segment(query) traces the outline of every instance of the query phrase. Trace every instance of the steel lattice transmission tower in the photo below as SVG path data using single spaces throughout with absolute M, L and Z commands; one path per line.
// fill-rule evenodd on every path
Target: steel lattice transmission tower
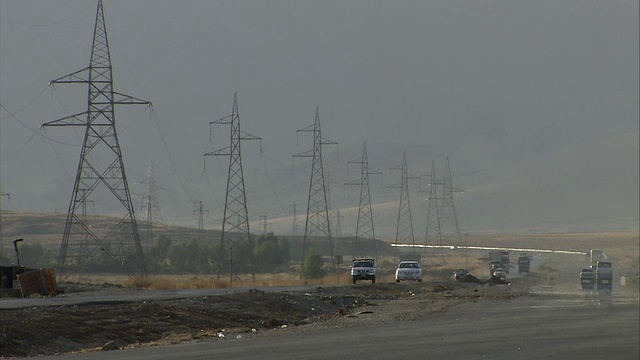
M 441 246 L 443 245 L 440 218 L 439 201 L 437 187 L 442 184 L 436 181 L 435 162 L 432 160 L 431 168 L 429 176 L 428 189 L 426 190 L 420 190 L 420 192 L 427 192 L 428 194 L 426 200 L 428 204 L 425 238 L 425 245 L 433 245 L 435 241 Z M 444 252 L 441 251 L 442 256 L 444 262 Z
M 359 252 L 358 243 L 360 238 L 368 238 L 375 239 L 375 232 L 369 183 L 369 175 L 383 174 L 380 172 L 369 168 L 366 141 L 363 146 L 363 152 L 361 158 L 347 162 L 350 164 L 360 164 L 361 166 L 360 179 L 346 182 L 345 185 L 360 185 L 360 195 L 359 206 L 356 230 L 356 236 L 353 251 L 354 252 L 353 257 L 356 258 Z M 374 256 L 377 257 L 377 249 L 374 242 Z
M 204 229 L 204 215 L 205 213 L 209 214 L 208 210 L 203 210 L 203 205 L 202 201 L 196 201 L 193 203 L 195 208 L 193 211 L 193 213 L 198 215 L 198 240 L 202 240 L 202 236 Z
M 292 157 L 312 157 L 312 164 L 310 182 L 308 196 L 308 203 L 301 260 L 305 260 L 307 243 L 311 237 L 326 237 L 329 244 L 331 254 L 334 255 L 335 251 L 331 235 L 329 213 L 322 158 L 322 145 L 337 145 L 337 143 L 323 138 L 321 134 L 319 111 L 318 106 L 316 109 L 314 124 L 302 129 L 296 131 L 297 133 L 304 132 L 311 132 L 313 135 L 313 149 L 295 155 Z
M 459 225 L 453 197 L 454 193 L 462 192 L 462 191 L 452 186 L 452 179 L 450 167 L 449 157 L 446 157 L 446 163 L 445 176 L 440 183 L 441 183 L 443 188 L 441 202 L 439 209 L 440 217 L 440 227 L 443 228 L 448 224 L 450 228 L 452 228 L 453 233 L 451 237 L 454 240 L 459 244 L 462 242 L 462 236 Z
M 158 195 L 158 190 L 163 190 L 157 186 L 153 166 L 153 162 L 150 158 L 149 166 L 147 174 L 147 178 L 145 182 L 146 186 L 146 194 L 143 198 L 143 204 L 142 208 L 143 212 L 143 218 L 146 228 L 147 233 L 146 246 L 150 246 L 153 240 L 153 227 L 154 223 L 159 223 L 164 220 L 160 211 Z
M 237 98 L 237 93 L 234 93 L 233 106 L 231 115 L 227 116 L 215 121 L 210 122 L 209 125 L 219 124 L 230 125 L 230 146 L 205 154 L 205 158 L 210 155 L 217 156 L 229 156 L 229 161 L 222 229 L 220 241 L 220 259 L 224 251 L 225 243 L 233 243 L 234 240 L 249 241 L 250 235 L 246 195 L 241 153 L 241 142 L 247 140 L 262 140 L 260 138 L 242 131 L 240 128 L 240 122 Z M 218 278 L 220 274 L 221 260 L 218 263 Z
M 401 188 L 399 208 L 398 209 L 397 227 L 395 243 L 396 245 L 400 242 L 405 243 L 409 242 L 413 245 L 415 245 L 415 241 L 409 197 L 408 183 L 409 179 L 416 179 L 416 177 L 408 173 L 406 158 L 406 152 L 403 153 L 403 160 L 401 165 L 391 168 L 391 170 L 399 170 L 401 174 L 401 180 L 399 184 L 389 186 L 389 188 Z
M 98 0 L 90 62 L 88 67 L 52 81 L 49 84 L 76 83 L 88 84 L 87 111 L 42 124 L 46 126 L 76 126 L 85 128 L 85 134 L 71 200 L 69 206 L 57 268 L 58 276 L 67 278 L 92 266 L 101 266 L 108 261 L 129 275 L 138 274 L 147 275 L 133 205 L 125 172 L 124 164 L 115 123 L 115 105 L 124 104 L 152 105 L 151 103 L 114 91 L 110 53 L 102 3 Z M 123 213 L 116 224 L 107 230 L 83 218 L 81 209 L 88 201 L 105 202 L 114 195 Z

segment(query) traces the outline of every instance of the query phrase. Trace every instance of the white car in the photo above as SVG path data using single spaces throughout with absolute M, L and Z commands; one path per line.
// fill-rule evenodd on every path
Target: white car
M 375 264 L 374 259 L 370 258 L 358 258 L 353 260 L 351 271 L 352 281 L 354 285 L 359 280 L 371 280 L 371 283 L 374 284 L 376 280 L 375 268 Z
M 507 275 L 505 270 L 501 268 L 497 268 L 493 273 L 493 276 L 496 277 L 501 278 L 499 279 L 505 280 Z
M 401 261 L 396 268 L 395 278 L 396 282 L 400 282 L 402 280 L 407 280 L 422 281 L 422 271 L 421 267 L 419 263 L 415 261 Z

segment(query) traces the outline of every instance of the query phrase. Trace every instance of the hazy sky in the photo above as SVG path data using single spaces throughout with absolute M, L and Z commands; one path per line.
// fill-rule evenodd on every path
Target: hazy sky
M 627 192 L 638 184 L 637 165 L 638 113 L 638 1 L 486 0 L 352 1 L 198 1 L 104 0 L 104 7 L 114 69 L 115 90 L 154 102 L 154 114 L 143 107 L 118 107 L 116 119 L 130 183 L 144 181 L 149 161 L 153 157 L 160 183 L 172 193 L 163 195 L 173 208 L 192 221 L 192 200 L 204 199 L 215 214 L 225 189 L 216 185 L 224 174 L 223 159 L 211 160 L 211 173 L 202 178 L 203 153 L 226 146 L 228 128 L 214 128 L 213 141 L 209 141 L 209 122 L 230 113 L 234 91 L 238 92 L 242 129 L 263 138 L 262 159 L 258 144 L 243 144 L 248 176 L 270 171 L 274 183 L 280 169 L 291 168 L 291 155 L 311 148 L 309 138 L 296 138 L 296 130 L 313 123 L 315 107 L 319 106 L 324 137 L 337 141 L 343 154 L 330 158 L 347 178 L 357 176 L 357 169 L 346 173 L 346 161 L 359 154 L 364 140 L 378 160 L 370 155 L 371 166 L 387 168 L 401 161 L 403 149 L 416 172 L 425 172 L 433 158 L 454 155 L 454 172 L 462 174 L 491 166 L 519 178 L 533 169 L 518 163 L 535 156 L 541 170 L 556 159 L 570 160 L 575 146 L 617 143 L 616 138 L 631 139 L 620 152 L 628 157 L 611 156 L 626 171 L 614 176 L 623 183 L 619 198 L 633 197 L 624 207 L 633 211 L 638 192 Z M 68 205 L 79 154 L 82 134 L 69 128 L 38 130 L 39 124 L 86 110 L 86 88 L 79 85 L 48 86 L 48 81 L 88 66 L 96 1 L 1 1 L 0 6 L 0 173 L 4 194 L 2 209 L 19 211 L 64 211 Z M 501 183 L 487 175 L 483 178 L 461 177 L 465 189 Z M 281 215 L 291 201 L 305 208 L 304 180 L 300 199 L 271 199 Z M 586 163 L 579 173 L 604 179 L 601 167 Z M 609 184 L 581 184 L 586 191 L 575 198 L 603 191 Z M 135 195 L 144 192 L 143 186 L 130 185 Z M 268 193 L 256 206 L 269 207 Z M 495 213 L 493 227 L 500 227 L 501 215 Z M 596 148 L 581 149 L 580 154 L 598 153 Z M 279 182 L 269 192 L 278 192 Z M 176 171 L 184 182 L 177 183 Z

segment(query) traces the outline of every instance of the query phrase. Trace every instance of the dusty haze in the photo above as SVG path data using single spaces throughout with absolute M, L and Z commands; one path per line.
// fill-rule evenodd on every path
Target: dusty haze
M 319 105 L 323 136 L 340 144 L 323 150 L 332 210 L 341 209 L 341 233 L 354 234 L 360 188 L 342 184 L 359 177 L 359 168 L 346 162 L 360 156 L 364 140 L 368 145 L 370 166 L 384 173 L 370 178 L 377 235 L 393 238 L 400 191 L 387 187 L 399 182 L 399 173 L 388 169 L 399 164 L 405 150 L 412 175 L 426 174 L 433 158 L 441 175 L 445 157 L 450 156 L 454 186 L 466 191 L 456 196 L 456 206 L 463 232 L 637 230 L 639 219 L 639 152 L 638 1 L 308 1 L 141 1 L 105 0 L 104 6 L 113 64 L 115 90 L 154 102 L 154 110 L 122 105 L 115 112 L 128 178 L 139 218 L 149 161 L 153 159 L 162 215 L 167 223 L 197 226 L 193 201 L 204 201 L 206 229 L 220 228 L 227 166 L 223 158 L 207 158 L 207 172 L 203 172 L 203 154 L 228 145 L 228 126 L 215 126 L 209 139 L 209 122 L 231 113 L 233 94 L 237 90 L 242 130 L 262 137 L 262 151 L 257 143 L 243 143 L 243 158 L 252 231 L 260 232 L 260 216 L 267 216 L 271 232 L 290 234 L 292 203 L 301 215 L 306 209 L 310 162 L 290 157 L 311 148 L 311 138 L 295 132 L 313 123 L 315 107 Z M 83 134 L 71 128 L 38 129 L 41 123 L 86 110 L 86 88 L 79 85 L 48 87 L 48 81 L 88 66 L 96 1 L 0 1 L 0 176 L 3 210 L 16 211 L 65 212 L 71 195 Z M 409 182 L 416 240 L 424 237 L 426 208 L 423 179 Z M 97 201 L 87 211 L 97 214 L 110 214 L 113 201 Z M 301 216 L 297 224 L 301 232 L 305 222 Z

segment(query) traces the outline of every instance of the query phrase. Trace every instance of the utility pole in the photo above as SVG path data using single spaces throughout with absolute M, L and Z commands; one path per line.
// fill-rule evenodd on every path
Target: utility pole
M 250 235 L 247 206 L 245 185 L 243 173 L 241 150 L 241 142 L 247 140 L 262 140 L 260 138 L 242 131 L 241 132 L 237 98 L 237 93 L 234 93 L 232 112 L 230 115 L 209 123 L 210 127 L 210 139 L 211 137 L 211 125 L 217 124 L 230 125 L 230 146 L 205 154 L 205 160 L 207 156 L 229 156 L 229 161 L 222 230 L 220 241 L 220 250 L 217 272 L 217 278 L 219 279 L 221 270 L 222 252 L 225 247 L 225 242 L 231 244 L 234 240 L 229 234 L 236 233 L 240 237 L 240 241 L 250 241 Z
M 409 199 L 408 180 L 418 178 L 408 173 L 406 157 L 406 152 L 404 152 L 403 157 L 402 164 L 398 166 L 391 168 L 391 170 L 399 170 L 401 175 L 401 179 L 399 184 L 389 186 L 389 188 L 401 188 L 397 222 L 397 229 L 396 233 L 395 244 L 400 242 L 405 243 L 410 240 L 411 245 L 415 246 L 415 241 L 413 229 L 410 203 Z
M 469 265 L 468 258 L 468 256 L 469 243 L 468 241 L 469 233 L 467 232 L 466 231 L 464 235 L 465 237 L 465 266 L 468 270 Z
M 263 228 L 263 236 L 266 236 L 267 234 L 267 216 L 265 215 L 260 216 L 260 218 L 262 220 Z
M 353 251 L 353 258 L 359 257 L 358 256 L 359 251 L 358 244 L 360 238 L 368 238 L 375 239 L 375 232 L 372 209 L 369 182 L 369 175 L 377 175 L 383 173 L 369 168 L 366 141 L 363 146 L 363 150 L 361 158 L 347 162 L 350 164 L 357 164 L 361 165 L 360 178 L 361 179 L 347 182 L 343 185 L 360 185 L 360 195 L 358 215 L 356 230 L 356 236 Z M 374 241 L 374 255 L 377 261 L 377 248 Z
M 343 218 L 340 213 L 340 209 L 337 209 L 336 212 L 336 236 L 340 238 L 341 236 L 342 238 L 341 225 L 341 218 Z
M 0 260 L 4 254 L 4 247 L 3 245 L 4 241 L 2 235 L 2 209 L 1 204 L 2 200 L 3 199 L 1 198 L 6 196 L 10 201 L 10 194 L 0 192 L 0 255 Z
M 306 254 L 307 243 L 311 236 L 317 237 L 321 236 L 327 238 L 332 257 L 335 251 L 332 241 L 327 196 L 322 158 L 322 145 L 337 145 L 335 141 L 328 140 L 322 137 L 320 123 L 319 110 L 317 106 L 316 111 L 314 124 L 302 129 L 298 130 L 297 133 L 304 132 L 311 132 L 313 135 L 313 149 L 295 155 L 292 157 L 312 157 L 312 163 L 307 205 L 307 214 L 305 224 L 305 231 L 302 250 L 302 261 L 304 261 Z
M 115 114 L 115 105 L 130 104 L 151 105 L 150 102 L 117 92 L 113 88 L 112 67 L 102 2 L 98 0 L 90 62 L 88 67 L 51 81 L 50 85 L 70 83 L 88 84 L 87 107 L 86 111 L 43 124 L 42 127 L 73 126 L 84 128 L 85 132 L 79 163 L 67 216 L 57 267 L 57 274 L 64 279 L 74 274 L 81 274 L 86 266 L 100 262 L 102 257 L 110 260 L 113 265 L 128 275 L 139 274 L 146 276 L 146 269 L 133 205 L 125 172 L 123 157 L 116 129 Z M 89 196 L 100 201 L 113 195 L 123 210 L 117 223 L 106 231 L 100 231 L 87 220 L 82 218 L 81 211 Z M 84 244 L 85 233 L 92 243 Z
M 290 209 L 291 207 L 293 208 L 292 225 L 292 236 L 297 236 L 297 217 L 296 204 L 294 203 L 295 204 L 290 204 Z

